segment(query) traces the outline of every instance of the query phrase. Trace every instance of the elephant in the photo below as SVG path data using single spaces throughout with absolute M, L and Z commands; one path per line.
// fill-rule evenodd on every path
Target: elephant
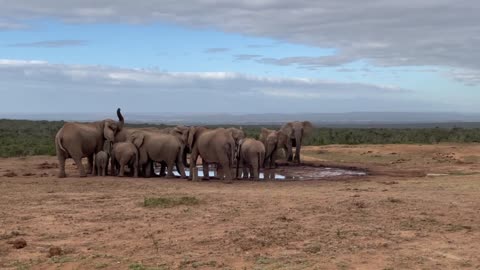
M 296 163 L 300 163 L 300 155 L 302 142 L 303 138 L 309 136 L 312 132 L 314 127 L 311 122 L 307 121 L 292 121 L 294 122 L 289 122 L 283 125 L 280 129 L 281 132 L 288 135 L 290 141 L 287 146 L 287 160 Z M 292 147 L 295 147 L 295 155 L 293 155 Z
M 232 128 L 227 128 L 227 132 L 228 130 L 231 134 L 235 142 L 235 151 L 234 155 L 235 159 L 236 159 L 238 155 L 237 151 L 239 146 L 239 143 L 241 140 L 246 138 L 246 135 L 242 128 L 236 128 L 230 127 Z M 237 160 L 234 160 L 234 164 L 236 161 Z
M 264 128 L 262 128 L 259 139 L 263 144 L 265 148 L 265 152 L 264 167 L 267 168 L 275 168 L 275 161 L 278 155 L 278 151 L 282 149 L 287 149 L 285 152 L 288 153 L 288 149 L 292 149 L 291 148 L 291 142 L 288 138 L 287 134 L 280 130 L 277 131 Z
M 228 181 L 229 183 L 232 179 L 232 171 L 235 149 L 235 142 L 231 131 L 221 128 L 210 130 L 204 127 L 191 127 L 190 130 L 188 140 L 188 144 L 191 150 L 190 163 L 190 173 L 189 180 L 196 180 L 195 169 L 199 155 L 202 159 L 203 171 L 204 175 L 203 179 L 208 180 L 209 178 L 208 165 L 212 163 L 215 164 L 222 169 L 222 173 L 218 173 L 219 177 Z
M 134 177 L 138 177 L 139 155 L 137 148 L 133 143 L 129 142 L 120 142 L 114 144 L 111 156 L 111 175 L 117 175 L 118 170 L 118 176 L 122 177 L 124 176 L 125 166 L 129 166 L 130 170 L 134 172 L 133 175 Z
M 245 179 L 249 177 L 252 179 L 259 180 L 259 170 L 263 167 L 265 155 L 265 148 L 262 142 L 251 138 L 250 138 L 240 140 L 237 159 L 236 178 L 239 178 L 239 168 L 241 163 L 243 169 L 243 173 L 242 178 Z
M 240 141 L 241 140 L 246 138 L 246 135 L 242 128 L 234 128 L 233 127 L 225 129 L 230 132 L 235 142 L 236 146 L 238 146 Z
M 179 139 L 175 136 L 170 134 L 162 134 L 157 132 L 136 130 L 129 135 L 129 142 L 133 143 L 137 147 L 139 155 L 139 167 L 144 173 L 146 177 L 150 177 L 152 172 L 152 162 L 165 162 L 168 170 L 168 177 L 174 177 L 173 166 L 175 164 L 182 178 L 186 178 L 185 168 L 182 162 L 183 146 Z
M 191 151 L 188 146 L 187 142 L 190 129 L 188 126 L 180 125 L 179 126 L 160 129 L 157 131 L 160 133 L 173 135 L 177 137 L 181 143 L 183 148 L 182 153 L 182 161 L 183 165 L 188 169 L 189 165 L 187 161 L 187 156 Z M 166 166 L 165 162 L 161 162 L 160 176 L 165 176 L 165 172 Z
M 107 152 L 102 150 L 102 151 L 99 152 L 95 154 L 94 160 L 94 164 L 93 171 L 92 175 L 106 176 L 107 174 L 108 166 L 109 156 Z
M 187 160 L 187 155 L 190 150 L 187 144 L 188 137 L 189 127 L 181 125 L 174 127 L 170 127 L 161 129 L 152 127 L 138 128 L 126 128 L 117 134 L 115 138 L 115 142 L 123 142 L 128 141 L 128 137 L 133 133 L 137 131 L 144 131 L 149 133 L 158 134 L 168 134 L 173 135 L 177 137 L 181 143 L 183 147 L 182 154 L 182 162 L 185 167 L 189 167 Z M 161 162 L 162 165 L 160 175 L 165 177 L 165 172 L 166 166 L 165 162 Z M 153 161 L 149 170 L 153 170 Z M 143 171 L 144 175 L 146 173 Z
M 108 164 L 111 154 L 111 141 L 108 140 L 104 142 L 103 150 L 95 154 L 93 163 L 94 163 L 92 175 L 106 176 L 108 171 Z
M 102 150 L 105 140 L 114 141 L 116 134 L 121 131 L 124 125 L 124 120 L 119 107 L 117 111 L 118 122 L 111 119 L 107 119 L 100 121 L 89 123 L 82 123 L 66 122 L 63 126 L 57 133 L 55 137 L 56 154 L 59 162 L 59 172 L 58 177 L 62 178 L 66 177 L 65 168 L 65 160 L 68 158 L 72 158 L 77 166 L 81 177 L 86 177 L 87 173 L 91 173 L 93 168 L 93 160 L 94 154 Z M 88 163 L 87 172 L 86 172 L 82 162 L 82 158 L 88 157 Z

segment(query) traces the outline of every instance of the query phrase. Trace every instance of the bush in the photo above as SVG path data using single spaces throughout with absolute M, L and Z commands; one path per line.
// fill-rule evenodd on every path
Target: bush
M 430 144 L 446 142 L 465 143 L 480 142 L 480 128 L 461 128 L 455 127 L 453 128 L 318 128 L 314 129 L 312 136 L 305 139 L 303 144 L 308 145 L 351 144 Z M 64 121 L 39 121 L 17 120 L 6 120 L 4 119 L 0 121 L 0 157 L 7 157 L 37 155 L 55 155 L 55 151 L 54 138 L 56 133 L 63 125 Z M 242 126 L 248 137 L 258 138 L 261 130 L 262 126 L 258 125 Z M 154 127 L 163 128 L 168 126 L 163 125 L 141 124 L 129 124 L 128 127 Z M 265 126 L 271 129 L 278 129 L 280 126 Z M 213 128 L 217 126 L 209 126 Z

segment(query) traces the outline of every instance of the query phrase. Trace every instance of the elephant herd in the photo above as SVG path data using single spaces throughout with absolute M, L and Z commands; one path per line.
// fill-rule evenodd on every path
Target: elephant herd
M 209 180 L 209 164 L 216 164 L 217 174 L 220 179 L 230 180 L 240 177 L 240 167 L 242 178 L 259 179 L 259 172 L 261 168 L 274 168 L 277 152 L 284 150 L 287 160 L 299 163 L 302 139 L 310 134 L 313 128 L 312 124 L 308 121 L 300 122 L 296 121 L 284 124 L 279 130 L 273 130 L 262 128 L 259 140 L 248 138 L 242 129 L 232 128 L 219 128 L 211 129 L 200 126 L 179 126 L 161 129 L 155 128 L 124 128 L 125 119 L 118 108 L 117 111 L 118 121 L 110 119 L 89 123 L 75 123 L 67 122 L 57 133 L 55 137 L 56 152 L 59 163 L 59 177 L 66 177 L 65 168 L 65 162 L 66 158 L 72 158 L 77 166 L 81 177 L 85 177 L 89 174 L 103 176 L 108 175 L 108 166 L 110 162 L 110 176 L 124 176 L 128 167 L 128 173 L 135 177 L 141 176 L 148 177 L 154 175 L 154 164 L 161 164 L 160 175 L 174 176 L 174 167 L 182 178 L 187 178 L 186 167 L 191 169 L 187 179 L 194 180 L 198 178 L 196 169 L 198 157 L 202 159 L 203 179 Z M 81 161 L 85 156 L 88 160 L 88 166 L 86 171 Z M 294 155 L 292 148 L 297 148 Z M 189 153 L 191 158 L 186 160 Z

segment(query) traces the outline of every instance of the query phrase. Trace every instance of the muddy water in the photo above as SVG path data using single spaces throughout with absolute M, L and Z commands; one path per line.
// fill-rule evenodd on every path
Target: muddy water
M 292 180 L 307 180 L 324 179 L 338 177 L 342 177 L 346 176 L 351 177 L 365 176 L 366 172 L 359 170 L 354 170 L 338 168 L 326 167 L 300 166 L 288 166 L 282 167 L 282 166 L 275 169 L 265 169 L 261 171 L 260 175 L 260 179 L 271 180 L 281 180 L 285 181 Z M 210 166 L 209 173 L 209 177 L 215 178 L 217 177 L 215 168 Z M 198 166 L 198 174 L 199 178 L 203 178 L 203 170 L 202 166 Z M 158 176 L 160 173 L 160 168 L 155 168 L 155 172 Z M 190 173 L 189 169 L 186 169 L 186 174 L 188 177 Z M 175 176 L 180 176 L 178 172 L 174 171 Z M 241 169 L 240 169 L 239 173 L 242 174 Z

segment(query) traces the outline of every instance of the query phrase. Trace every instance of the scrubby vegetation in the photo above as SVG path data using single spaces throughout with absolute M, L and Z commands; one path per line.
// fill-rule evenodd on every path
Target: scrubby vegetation
M 410 144 L 414 143 L 427 144 L 446 142 L 456 142 L 463 143 L 480 142 L 480 128 L 459 128 L 454 128 L 316 128 L 311 137 L 305 140 L 306 145 L 350 144 Z M 38 121 L 16 120 L 0 120 L 0 157 L 24 156 L 33 155 L 55 155 L 54 137 L 59 128 L 65 123 L 61 121 Z M 244 126 L 243 128 L 249 137 L 258 138 L 261 126 Z M 149 125 L 131 124 L 126 126 L 135 127 L 146 126 L 165 127 L 165 125 Z M 278 128 L 277 126 L 268 126 L 273 129 Z
M 184 196 L 182 197 L 177 198 L 167 197 L 148 197 L 144 198 L 143 206 L 146 207 L 154 207 L 167 208 L 176 206 L 181 205 L 195 205 L 199 203 L 199 200 L 195 197 Z

